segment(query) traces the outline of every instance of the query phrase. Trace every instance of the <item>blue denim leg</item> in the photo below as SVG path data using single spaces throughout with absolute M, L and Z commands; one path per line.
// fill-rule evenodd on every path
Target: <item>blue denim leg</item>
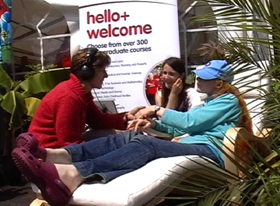
M 143 166 L 147 163 L 155 159 L 163 157 L 168 157 L 184 155 L 198 155 L 202 156 L 207 157 L 218 163 L 220 163 L 218 159 L 212 152 L 207 145 L 193 145 L 180 143 L 176 143 L 142 135 L 137 134 L 128 142 L 122 146 L 112 150 L 106 154 L 98 157 L 94 156 L 84 161 L 78 162 L 74 162 L 73 164 L 77 169 L 81 176 L 85 178 L 90 178 L 101 177 L 103 182 L 106 182 L 123 174 L 130 172 L 139 168 Z M 104 141 L 103 145 L 106 143 Z
M 131 131 L 125 131 L 127 132 L 122 132 L 118 134 L 113 134 L 106 137 L 102 137 L 95 139 L 89 141 L 84 143 L 72 145 L 70 145 L 64 148 L 68 151 L 72 158 L 72 162 L 78 162 L 83 161 L 89 159 L 93 159 L 97 157 L 101 156 L 121 147 L 126 144 L 132 139 L 136 136 L 140 134 L 139 133 Z

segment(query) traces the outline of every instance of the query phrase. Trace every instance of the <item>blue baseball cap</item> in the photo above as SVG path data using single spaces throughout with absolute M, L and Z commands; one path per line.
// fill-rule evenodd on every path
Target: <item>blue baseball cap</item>
M 206 80 L 220 79 L 229 83 L 231 83 L 233 80 L 233 75 L 229 73 L 231 73 L 231 68 L 227 61 L 225 60 L 213 60 L 205 64 L 203 68 L 194 70 L 192 71 L 200 78 Z

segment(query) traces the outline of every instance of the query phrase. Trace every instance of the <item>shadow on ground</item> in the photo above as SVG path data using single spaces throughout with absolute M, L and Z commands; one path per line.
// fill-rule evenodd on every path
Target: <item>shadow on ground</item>
M 36 194 L 32 191 L 30 184 L 29 183 L 23 186 L 6 186 L 0 187 L 0 205 L 3 206 L 26 206 L 30 205 L 32 201 L 36 198 Z

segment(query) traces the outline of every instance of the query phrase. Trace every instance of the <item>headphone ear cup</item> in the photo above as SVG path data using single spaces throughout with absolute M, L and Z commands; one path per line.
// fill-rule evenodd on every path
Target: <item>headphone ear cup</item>
M 87 81 L 93 78 L 95 74 L 95 67 L 94 69 L 93 64 L 96 60 L 96 55 L 98 51 L 98 49 L 96 48 L 88 48 L 87 52 L 87 56 L 86 63 L 82 65 L 80 69 L 77 73 L 78 77 L 82 80 Z
M 95 74 L 95 70 L 94 67 L 87 65 L 89 64 L 84 64 L 81 68 L 79 74 L 80 72 L 79 77 L 81 79 L 87 81 L 93 78 Z

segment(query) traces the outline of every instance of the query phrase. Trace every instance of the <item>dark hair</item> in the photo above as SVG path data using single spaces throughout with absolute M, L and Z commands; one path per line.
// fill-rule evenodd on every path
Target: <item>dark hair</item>
M 163 68 L 166 64 L 169 66 L 181 75 L 181 74 L 186 73 L 185 65 L 183 61 L 179 58 L 175 57 L 169 57 L 163 62 L 162 67 Z M 162 86 L 161 105 L 162 107 L 166 107 L 168 102 L 169 94 L 170 96 L 171 89 L 166 88 L 164 84 Z M 179 95 L 179 103 L 178 108 L 184 99 L 186 94 L 186 89 L 188 85 L 187 86 L 185 82 L 186 80 L 186 75 L 185 78 L 183 80 L 183 88 Z
M 185 73 L 186 71 L 185 67 L 185 63 L 179 58 L 175 57 L 171 57 L 167 58 L 163 63 L 162 66 L 164 67 L 165 64 L 169 65 L 171 67 L 180 74 Z
M 84 65 L 87 60 L 87 53 L 88 49 L 86 48 L 87 49 L 82 49 L 77 52 L 72 58 L 71 72 L 79 78 L 77 75 L 77 71 L 81 70 L 82 66 Z M 98 51 L 95 56 L 95 59 L 93 63 L 93 69 L 96 68 L 101 68 L 109 66 L 111 62 L 111 60 L 110 56 L 106 53 L 104 52 Z

